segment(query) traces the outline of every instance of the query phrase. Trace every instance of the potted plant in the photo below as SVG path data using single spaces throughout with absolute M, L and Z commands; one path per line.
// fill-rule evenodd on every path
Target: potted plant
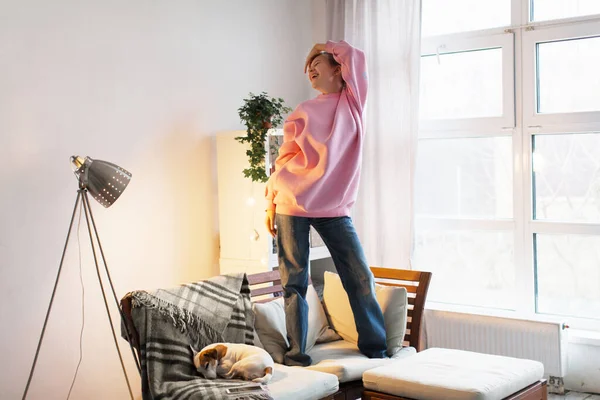
M 244 105 L 237 110 L 242 122 L 246 125 L 247 135 L 234 138 L 241 143 L 249 143 L 250 147 L 246 152 L 250 166 L 242 171 L 244 176 L 250 178 L 256 182 L 266 182 L 268 178 L 265 166 L 265 145 L 269 129 L 279 127 L 283 121 L 283 115 L 290 112 L 291 108 L 285 106 L 283 98 L 271 98 L 264 92 L 258 95 L 250 93 L 250 97 L 244 100 Z

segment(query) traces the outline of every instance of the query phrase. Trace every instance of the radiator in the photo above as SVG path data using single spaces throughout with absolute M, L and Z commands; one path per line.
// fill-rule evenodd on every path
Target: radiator
M 566 376 L 568 339 L 566 326 L 562 323 L 522 320 L 434 310 L 425 310 L 425 339 L 427 348 L 438 347 L 464 350 L 497 355 L 536 360 L 544 364 L 545 376 L 562 377 Z

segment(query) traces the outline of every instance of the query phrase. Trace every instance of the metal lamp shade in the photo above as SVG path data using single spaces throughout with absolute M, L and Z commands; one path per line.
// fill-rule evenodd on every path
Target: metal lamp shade
M 81 188 L 87 188 L 88 191 L 96 201 L 106 208 L 110 207 L 121 195 L 131 180 L 132 174 L 126 170 L 110 162 L 99 160 L 94 160 L 87 156 L 84 161 L 81 157 L 74 156 L 71 158 L 77 169 L 74 174 L 78 177 Z

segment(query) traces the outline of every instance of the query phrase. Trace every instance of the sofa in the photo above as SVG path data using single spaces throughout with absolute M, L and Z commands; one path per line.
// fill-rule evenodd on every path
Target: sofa
M 376 283 L 376 297 L 384 313 L 389 359 L 369 359 L 360 353 L 356 345 L 357 336 L 347 297 L 336 274 L 326 273 L 322 301 L 310 285 L 306 297 L 309 307 L 309 331 L 307 337 L 307 351 L 314 360 L 310 367 L 290 367 L 276 362 L 272 379 L 267 386 L 273 399 L 290 400 L 414 400 L 438 400 L 442 399 L 467 400 L 547 400 L 547 389 L 543 365 L 536 361 L 449 349 L 423 349 L 421 334 L 424 307 L 431 276 L 429 272 L 412 271 L 371 267 Z M 286 339 L 281 282 L 278 270 L 247 276 L 246 297 L 249 289 L 252 302 L 250 314 L 254 314 L 254 344 L 265 348 L 276 361 L 281 359 L 286 348 Z M 129 293 L 121 301 L 121 309 L 127 338 L 138 358 L 140 354 L 139 337 L 132 320 L 132 300 Z
M 314 363 L 306 368 L 286 366 L 276 362 L 274 375 L 268 387 L 273 398 L 285 400 L 340 400 L 361 398 L 363 391 L 362 376 L 364 372 L 414 354 L 422 348 L 420 337 L 425 302 L 432 273 L 427 272 L 371 267 L 376 283 L 377 296 L 382 308 L 386 322 L 386 331 L 391 330 L 398 332 L 388 342 L 388 352 L 393 356 L 385 359 L 370 359 L 360 353 L 356 344 L 356 334 L 346 298 L 338 301 L 345 296 L 337 275 L 329 273 L 325 278 L 322 303 L 311 284 L 307 298 L 311 312 L 309 316 L 309 336 L 315 319 L 319 320 L 318 333 L 313 333 L 312 344 L 309 352 Z M 263 347 L 276 359 L 285 351 L 282 344 L 270 343 L 264 331 L 272 324 L 281 340 L 285 340 L 285 323 L 283 319 L 283 292 L 278 271 L 271 271 L 247 276 L 250 287 L 250 294 L 255 312 L 255 345 Z M 131 315 L 131 296 L 127 295 L 120 301 L 124 323 L 129 333 L 131 347 L 140 355 L 139 340 Z M 277 313 L 261 312 L 261 308 L 281 311 Z

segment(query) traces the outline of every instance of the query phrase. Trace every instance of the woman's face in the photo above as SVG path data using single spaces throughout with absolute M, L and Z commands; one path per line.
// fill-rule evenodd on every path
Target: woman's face
M 339 66 L 332 66 L 329 61 L 326 55 L 321 54 L 313 59 L 308 70 L 308 77 L 313 88 L 324 93 L 329 93 L 335 90 L 341 80 L 341 71 Z

